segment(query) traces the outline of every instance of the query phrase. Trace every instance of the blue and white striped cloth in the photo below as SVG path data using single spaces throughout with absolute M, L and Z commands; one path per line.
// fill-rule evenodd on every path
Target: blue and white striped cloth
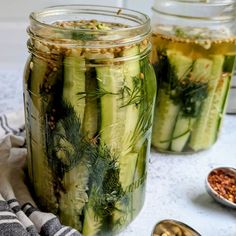
M 22 115 L 18 113 L 9 115 L 0 114 L 0 236 L 36 236 L 40 235 L 45 236 L 82 236 L 79 232 L 69 227 L 61 225 L 59 220 L 54 214 L 41 212 L 37 207 L 29 192 L 27 187 L 24 182 L 24 174 L 23 170 L 26 158 L 27 152 L 25 145 L 24 130 Z

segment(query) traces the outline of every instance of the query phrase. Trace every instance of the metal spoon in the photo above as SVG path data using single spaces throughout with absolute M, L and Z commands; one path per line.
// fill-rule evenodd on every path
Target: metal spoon
M 175 220 L 169 219 L 165 220 L 164 220 L 157 223 L 154 228 L 152 234 L 152 236 L 201 236 L 200 234 L 189 226 L 181 222 Z
M 234 202 L 228 200 L 215 191 L 211 186 L 209 182 L 209 177 L 213 171 L 217 171 L 221 170 L 226 173 L 230 174 L 231 176 L 235 176 L 235 180 L 236 178 L 236 169 L 229 167 L 218 167 L 220 168 L 216 168 L 212 170 L 211 170 L 207 177 L 205 183 L 206 181 L 206 189 L 210 196 L 211 196 L 218 202 L 228 207 L 235 208 L 236 210 L 236 203 L 232 203 Z

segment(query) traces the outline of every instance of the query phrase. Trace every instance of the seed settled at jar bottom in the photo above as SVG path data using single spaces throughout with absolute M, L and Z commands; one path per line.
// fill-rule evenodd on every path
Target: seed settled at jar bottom
M 208 178 L 208 181 L 211 187 L 221 196 L 230 201 L 234 203 L 236 203 L 236 174 L 232 172 L 228 171 L 220 170 L 215 170 L 211 172 Z

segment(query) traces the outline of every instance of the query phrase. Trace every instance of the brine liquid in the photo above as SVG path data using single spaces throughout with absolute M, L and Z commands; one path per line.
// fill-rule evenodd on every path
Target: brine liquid
M 155 75 L 151 66 L 146 58 L 121 62 L 108 60 L 120 56 L 123 49 L 119 48 L 107 50 L 101 49 L 93 50 L 76 48 L 68 49 L 46 45 L 38 45 L 37 52 L 30 58 L 26 68 L 24 94 L 27 136 L 29 174 L 37 202 L 42 209 L 58 214 L 63 224 L 77 228 L 84 235 L 114 235 L 130 223 L 138 213 L 143 205 L 145 192 L 147 156 L 150 148 L 151 131 L 155 97 Z
M 224 55 L 222 56 L 231 55 L 236 55 L 236 39 L 234 38 L 214 40 L 209 39 L 203 40 L 205 39 L 196 39 L 186 38 L 182 39 L 174 36 L 168 36 L 160 34 L 153 34 L 152 39 L 153 48 L 152 55 L 152 63 L 155 63 L 157 59 L 157 50 L 175 50 L 180 52 L 184 55 L 193 59 L 202 58 L 208 58 L 212 55 Z
M 235 39 L 231 38 L 227 39 L 205 39 L 207 40 L 164 35 L 156 33 L 152 38 L 153 48 L 151 60 L 155 68 L 157 77 L 158 89 L 154 122 L 154 127 L 152 139 L 152 145 L 160 151 L 169 152 L 192 152 L 197 151 L 211 147 L 217 139 L 225 111 L 232 73 L 234 66 L 236 51 L 236 46 Z

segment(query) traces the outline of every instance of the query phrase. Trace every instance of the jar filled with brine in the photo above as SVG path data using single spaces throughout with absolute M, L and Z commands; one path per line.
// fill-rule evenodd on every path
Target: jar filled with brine
M 153 9 L 153 35 L 152 40 L 153 44 L 152 61 L 156 71 L 158 88 L 154 119 L 154 123 L 152 139 L 152 145 L 158 150 L 162 152 L 174 152 L 178 153 L 189 152 L 195 152 L 201 150 L 210 148 L 216 141 L 221 127 L 229 92 L 231 78 L 235 62 L 236 49 L 235 30 L 236 32 L 235 15 L 236 9 L 234 0 L 212 0 L 208 1 L 196 0 L 191 1 L 177 0 L 156 0 Z
M 25 69 L 24 88 L 24 95 L 28 153 L 28 165 L 29 175 L 37 203 L 44 210 L 50 211 L 58 215 L 63 224 L 72 226 L 82 232 L 84 236 L 103 235 L 114 235 L 130 223 L 140 211 L 144 202 L 147 165 L 147 158 L 150 148 L 152 123 L 156 90 L 156 83 L 155 74 L 152 66 L 149 62 L 151 47 L 149 40 L 150 30 L 150 19 L 145 15 L 131 10 L 97 6 L 74 5 L 51 7 L 31 14 L 28 32 L 30 37 L 28 44 L 30 55 Z

